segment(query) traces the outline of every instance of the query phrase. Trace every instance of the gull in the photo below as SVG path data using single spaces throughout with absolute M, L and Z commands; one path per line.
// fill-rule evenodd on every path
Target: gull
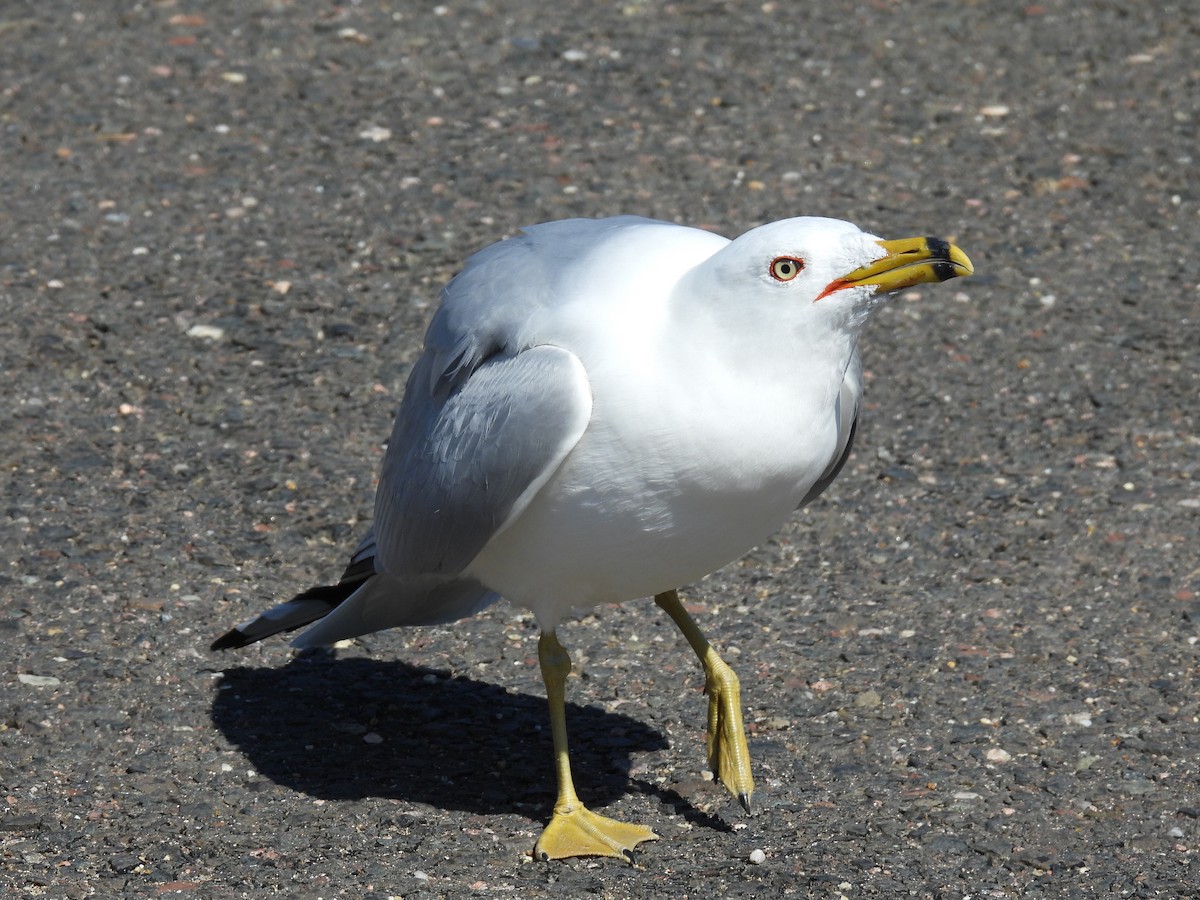
M 566 617 L 595 605 L 650 597 L 673 620 L 702 662 L 708 699 L 707 760 L 718 780 L 750 811 L 754 785 L 741 711 L 739 681 L 685 609 L 676 592 L 758 546 L 836 478 L 850 453 L 860 412 L 862 369 L 856 344 L 866 322 L 888 292 L 973 273 L 968 256 L 945 240 L 927 237 L 885 241 L 841 220 L 805 216 L 767 223 L 731 240 L 701 229 L 631 216 L 545 222 L 475 253 L 444 290 L 406 387 L 381 468 L 372 526 L 337 584 L 312 588 L 238 626 L 212 643 L 213 650 L 245 646 L 270 635 L 312 625 L 292 642 L 298 648 L 316 647 L 394 627 L 449 623 L 472 615 L 502 597 L 533 612 L 540 629 L 538 652 L 550 713 L 558 792 L 552 815 L 533 851 L 539 860 L 606 855 L 631 860 L 637 844 L 658 837 L 651 829 L 589 811 L 576 794 L 569 759 L 564 695 L 572 661 L 555 633 Z

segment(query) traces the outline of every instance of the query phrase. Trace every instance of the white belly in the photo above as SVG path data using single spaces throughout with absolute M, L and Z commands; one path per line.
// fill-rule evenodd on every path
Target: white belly
M 587 433 L 557 473 L 520 516 L 490 542 L 468 568 L 469 573 L 516 604 L 532 609 L 543 628 L 552 628 L 573 609 L 653 595 L 695 581 L 748 552 L 780 527 L 827 465 L 837 445 L 837 425 L 830 411 L 816 402 L 804 407 L 815 392 L 794 393 L 779 386 L 767 405 L 773 414 L 748 411 L 741 392 L 752 388 L 723 379 L 715 392 L 693 382 L 675 397 L 643 390 L 636 396 L 622 393 L 621 384 L 607 384 Z

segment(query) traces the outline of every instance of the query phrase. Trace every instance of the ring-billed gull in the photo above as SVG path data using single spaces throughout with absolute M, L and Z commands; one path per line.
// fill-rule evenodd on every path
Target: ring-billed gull
M 862 390 L 858 335 L 884 295 L 899 288 L 972 274 L 971 263 L 958 247 L 933 237 L 885 241 L 837 219 L 798 217 L 760 226 L 731 241 L 701 229 L 629 216 L 543 223 L 476 253 L 445 290 L 407 384 L 382 467 L 372 526 L 337 585 L 314 588 L 238 626 L 214 642 L 213 649 L 237 647 L 316 622 L 292 643 L 310 648 L 396 626 L 444 623 L 472 615 L 502 596 L 533 611 L 540 628 L 539 658 L 549 701 L 558 788 L 553 816 L 534 848 L 539 859 L 603 855 L 629 858 L 636 844 L 657 837 L 650 829 L 597 815 L 582 805 L 572 785 L 563 698 L 571 661 L 556 636 L 557 625 L 576 608 L 649 596 L 673 619 L 702 661 L 709 698 L 707 753 L 714 775 L 749 809 L 754 786 L 741 712 L 738 681 L 685 610 L 675 591 L 746 553 L 780 527 L 791 511 L 811 501 L 836 477 L 851 450 Z

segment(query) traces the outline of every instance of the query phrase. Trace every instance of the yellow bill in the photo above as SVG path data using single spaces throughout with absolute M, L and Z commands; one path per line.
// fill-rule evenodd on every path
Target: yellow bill
M 932 236 L 878 241 L 886 252 L 885 256 L 836 279 L 827 286 L 817 300 L 844 288 L 875 285 L 882 294 L 922 283 L 938 283 L 957 277 L 970 276 L 974 271 L 972 263 L 960 248 L 944 240 Z

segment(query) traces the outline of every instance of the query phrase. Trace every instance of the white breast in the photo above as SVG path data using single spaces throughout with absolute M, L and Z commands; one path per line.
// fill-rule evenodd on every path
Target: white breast
M 693 582 L 749 551 L 780 527 L 830 461 L 839 439 L 832 399 L 841 380 L 828 368 L 792 363 L 785 378 L 751 369 L 733 372 L 717 360 L 689 358 L 685 347 L 674 361 L 657 360 L 638 369 L 637 354 L 625 354 L 625 362 L 597 362 L 589 368 L 594 400 L 593 420 L 576 449 L 523 514 L 486 546 L 468 571 L 514 603 L 533 609 L 543 628 L 551 628 L 572 609 L 648 596 Z M 754 404 L 746 403 L 747 391 L 757 395 Z M 678 377 L 682 365 L 688 366 L 688 378 Z M 815 383 L 818 370 L 829 385 Z

